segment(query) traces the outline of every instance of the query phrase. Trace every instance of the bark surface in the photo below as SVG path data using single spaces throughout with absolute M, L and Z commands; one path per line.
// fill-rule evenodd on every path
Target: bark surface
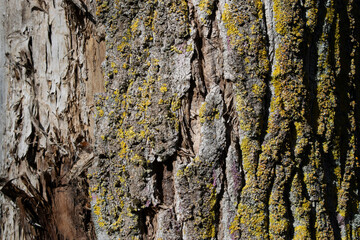
M 0 38 L 6 58 L 5 72 L 1 86 L 0 104 L 6 111 L 6 124 L 0 125 L 3 156 L 0 167 L 2 185 L 0 230 L 3 239 L 162 239 L 360 239 L 359 165 L 360 87 L 360 2 L 356 0 L 339 1 L 327 0 L 197 0 L 97 1 L 67 0 L 41 1 L 3 0 L 6 16 Z
M 100 67 L 105 57 L 105 48 L 104 39 L 99 33 L 94 21 L 85 8 L 81 8 L 80 1 L 2 0 L 0 5 L 2 10 L 1 49 L 1 58 L 4 62 L 1 83 L 1 110 L 6 109 L 6 121 L 5 112 L 1 111 L 1 134 L 5 129 L 5 135 L 1 135 L 2 151 L 0 167 L 1 183 L 1 197 L 0 234 L 2 239 L 91 239 L 95 236 L 91 219 L 91 212 L 88 196 L 88 184 L 86 176 L 86 170 L 93 158 L 92 146 L 93 138 L 93 96 L 98 91 L 103 91 L 103 78 Z

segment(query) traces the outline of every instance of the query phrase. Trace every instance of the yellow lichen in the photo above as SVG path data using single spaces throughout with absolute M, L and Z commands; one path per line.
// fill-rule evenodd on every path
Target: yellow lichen
M 160 87 L 160 91 L 163 93 L 167 92 L 168 91 L 167 86 L 167 84 L 165 83 L 161 85 L 163 86 Z
M 135 19 L 135 21 L 134 19 L 130 28 L 132 33 L 134 34 L 137 30 L 139 25 L 139 19 Z

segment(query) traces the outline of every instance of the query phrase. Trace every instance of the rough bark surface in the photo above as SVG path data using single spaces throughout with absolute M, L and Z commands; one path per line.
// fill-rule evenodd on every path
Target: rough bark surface
M 360 91 L 360 2 L 356 0 L 339 1 L 329 0 L 164 0 L 112 0 L 104 1 L 58 0 L 50 2 L 15 0 L 5 11 L 13 21 L 7 21 L 2 32 L 6 57 L 6 75 L 2 84 L 1 104 L 7 91 L 7 105 L 5 134 L 2 142 L 6 153 L 0 167 L 3 178 L 1 228 L 2 239 L 21 239 L 34 237 L 38 239 L 185 239 L 360 239 L 359 159 Z M 2 1 L 8 7 L 10 1 Z
M 3 22 L 2 27 L 2 49 L 6 53 L 1 56 L 6 62 L 4 75 L 1 81 L 1 96 L 7 96 L 5 133 L 2 137 L 3 154 L 0 165 L 1 181 L 1 213 L 0 226 L 2 239 L 90 239 L 94 237 L 88 193 L 88 184 L 86 176 L 86 169 L 93 158 L 92 148 L 93 130 L 93 96 L 98 91 L 103 91 L 103 78 L 100 66 L 105 56 L 105 46 L 103 37 L 99 34 L 94 21 L 77 1 L 1 0 Z M 5 118 L 2 111 L 2 124 Z

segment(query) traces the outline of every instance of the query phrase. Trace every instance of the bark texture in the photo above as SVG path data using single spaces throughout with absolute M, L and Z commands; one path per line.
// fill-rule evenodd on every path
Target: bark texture
M 93 129 L 92 111 L 93 107 L 93 95 L 98 91 L 103 91 L 103 79 L 100 67 L 105 55 L 105 44 L 95 25 L 94 19 L 79 5 L 80 1 L 5 0 L 1 2 L 4 23 L 2 27 L 2 48 L 6 53 L 0 57 L 6 61 L 4 78 L 1 79 L 1 96 L 7 96 L 6 119 L 5 134 L 2 138 L 3 156 L 0 166 L 1 180 L 1 217 L 0 226 L 2 239 L 90 239 L 94 237 L 91 219 L 91 212 L 88 197 L 88 184 L 86 178 L 86 169 L 93 157 L 92 149 Z
M 3 32 L 7 71 L 1 94 L 8 85 L 5 136 L 2 141 L 6 153 L 0 167 L 3 178 L 1 229 L 2 239 L 21 239 L 34 237 L 38 239 L 185 239 L 360 239 L 359 159 L 360 91 L 360 2 L 356 0 L 339 1 L 329 0 L 144 0 L 83 1 L 79 0 L 31 1 L 15 0 L 10 3 L 17 11 L 6 9 L 8 16 Z

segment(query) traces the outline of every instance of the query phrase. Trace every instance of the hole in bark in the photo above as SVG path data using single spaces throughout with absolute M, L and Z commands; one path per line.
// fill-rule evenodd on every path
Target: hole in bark
M 33 131 L 29 138 L 29 140 L 31 143 L 29 146 L 29 147 L 28 151 L 26 155 L 26 159 L 30 167 L 34 168 L 32 169 L 37 169 L 37 165 L 35 160 L 36 158 L 37 147 L 36 138 L 34 131 Z
M 160 162 L 155 161 L 153 164 L 153 170 L 155 174 L 156 180 L 156 192 L 158 196 L 159 200 L 161 200 L 162 202 L 163 196 L 163 192 L 162 183 L 164 167 L 162 163 Z
M 146 240 L 154 239 L 156 231 L 157 226 L 156 219 L 155 215 L 156 215 L 155 211 L 151 208 L 145 208 L 141 210 L 139 214 L 139 226 L 143 236 L 143 239 Z
M 169 161 L 165 163 L 163 170 L 163 177 L 162 181 L 163 197 L 162 202 L 166 205 L 168 206 L 172 204 L 174 200 L 174 189 L 173 172 L 172 174 L 173 169 L 172 162 Z
M 173 161 L 169 161 L 165 162 L 154 162 L 153 169 L 156 175 L 156 186 L 158 197 L 162 204 L 164 204 L 168 206 L 172 204 L 174 200 L 174 186 L 173 175 L 172 170 L 173 172 L 173 167 L 172 165 Z

